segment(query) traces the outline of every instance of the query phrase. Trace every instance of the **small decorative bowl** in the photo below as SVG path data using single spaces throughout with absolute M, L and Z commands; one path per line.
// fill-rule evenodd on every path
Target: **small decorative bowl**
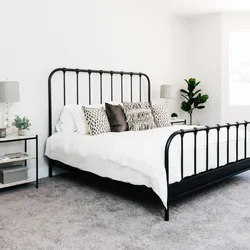
M 6 136 L 6 128 L 0 128 L 0 138 L 5 138 Z

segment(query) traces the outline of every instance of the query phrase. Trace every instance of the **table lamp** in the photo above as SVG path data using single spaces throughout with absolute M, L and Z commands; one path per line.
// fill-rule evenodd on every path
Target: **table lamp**
M 20 101 L 19 90 L 19 82 L 15 81 L 0 81 L 0 103 L 5 103 L 5 125 L 7 132 L 9 128 L 9 103 L 13 103 L 18 102 Z
M 161 98 L 168 100 L 166 99 L 172 99 L 174 98 L 173 93 L 172 85 L 161 85 L 160 95 L 160 99 Z

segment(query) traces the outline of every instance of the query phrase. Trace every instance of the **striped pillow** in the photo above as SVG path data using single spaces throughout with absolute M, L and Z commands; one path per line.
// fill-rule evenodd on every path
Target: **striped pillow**
M 137 102 L 133 103 L 125 102 L 123 103 L 124 109 L 124 110 L 129 128 L 129 130 L 135 131 L 146 130 L 151 129 L 156 127 L 152 113 L 151 107 L 149 102 Z

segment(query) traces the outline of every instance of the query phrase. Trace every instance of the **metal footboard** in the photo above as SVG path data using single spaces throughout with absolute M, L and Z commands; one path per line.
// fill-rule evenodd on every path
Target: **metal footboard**
M 250 122 L 245 121 L 241 123 L 237 122 L 233 124 L 218 125 L 211 127 L 208 126 L 199 128 L 195 127 L 191 129 L 183 130 L 178 130 L 171 135 L 166 143 L 165 150 L 165 165 L 167 184 L 168 188 L 167 193 L 167 209 L 165 209 L 165 220 L 169 221 L 169 205 L 171 201 L 177 198 L 213 184 L 231 176 L 250 169 L 250 161 L 246 162 L 247 156 L 247 127 Z M 181 181 L 177 183 L 169 184 L 170 176 L 169 160 L 172 155 L 169 154 L 173 139 L 178 136 L 180 136 L 180 149 Z M 184 176 L 184 161 L 183 163 L 184 155 L 184 137 L 188 134 L 193 134 L 193 143 L 194 175 L 187 177 Z M 197 173 L 197 136 L 201 131 L 205 132 L 205 161 L 206 170 L 202 172 Z M 216 145 L 216 165 L 214 169 L 209 169 L 209 134 L 212 130 L 216 131 L 217 142 Z M 220 166 L 220 141 L 221 129 L 226 129 L 226 165 Z M 230 161 L 230 129 L 235 126 L 235 161 Z M 243 159 L 239 159 L 239 128 L 244 127 L 244 152 Z

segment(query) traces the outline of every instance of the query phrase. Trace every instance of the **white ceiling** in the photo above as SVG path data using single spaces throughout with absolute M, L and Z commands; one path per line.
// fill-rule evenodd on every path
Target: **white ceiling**
M 161 5 L 166 8 L 166 10 L 175 14 L 187 16 L 206 14 L 218 13 L 227 12 L 250 12 L 250 0 L 145 0 L 152 3 L 150 4 L 155 4 L 157 3 Z

